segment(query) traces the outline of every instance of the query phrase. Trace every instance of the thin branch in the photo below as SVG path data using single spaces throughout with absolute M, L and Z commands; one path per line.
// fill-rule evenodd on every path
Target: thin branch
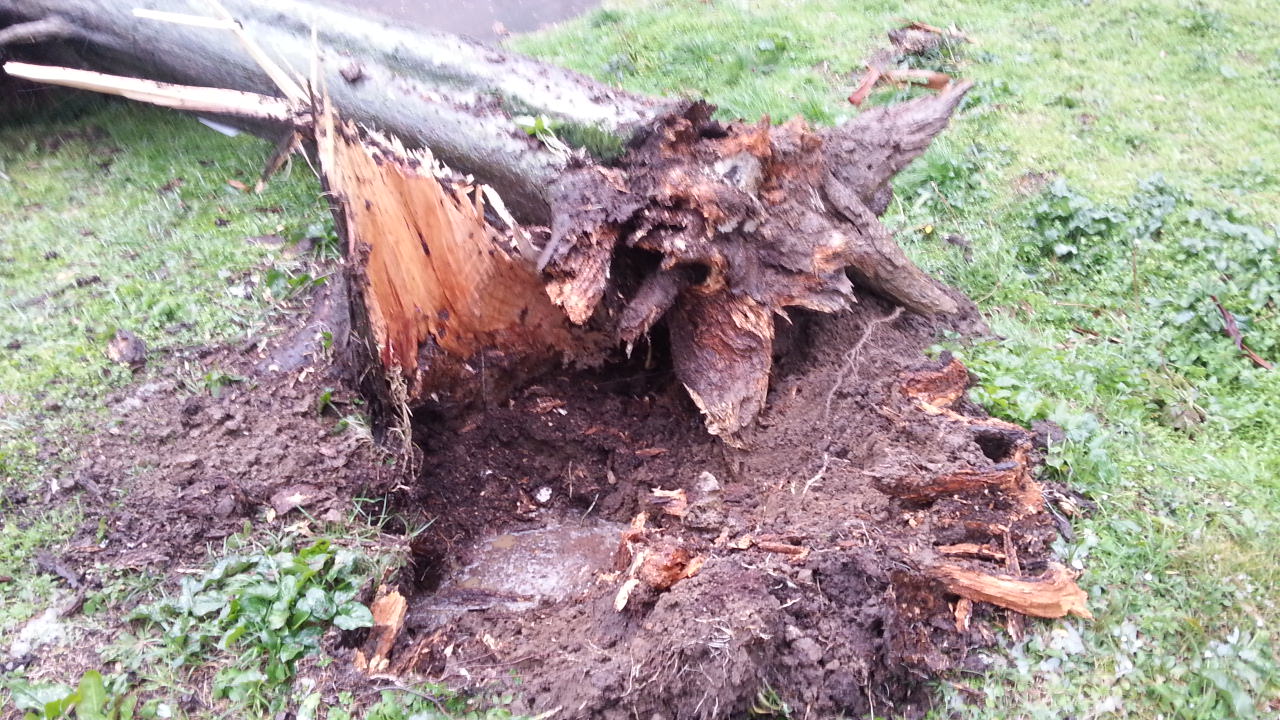
M 206 0 L 220 18 L 231 23 L 231 31 L 237 38 L 248 53 L 260 67 L 271 79 L 286 98 L 296 103 L 306 102 L 310 96 L 289 75 L 283 68 L 268 56 L 261 46 L 245 31 L 243 27 L 218 0 Z
M 170 23 L 210 29 L 227 30 L 233 30 L 237 25 L 236 21 L 226 19 L 172 12 L 153 10 L 142 8 L 135 8 L 132 13 L 136 17 Z
M 7 61 L 3 66 L 5 72 L 14 77 L 120 96 L 165 107 L 196 112 L 221 113 L 245 117 L 294 123 L 297 118 L 292 106 L 286 100 L 258 94 L 226 89 L 185 86 L 74 69 Z
M 0 46 L 15 44 L 29 44 L 41 42 L 47 40 L 78 36 L 77 28 L 60 16 L 52 16 L 44 19 L 16 24 L 0 29 Z

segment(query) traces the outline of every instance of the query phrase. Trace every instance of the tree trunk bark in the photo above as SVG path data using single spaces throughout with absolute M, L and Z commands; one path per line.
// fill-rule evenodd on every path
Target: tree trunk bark
M 495 187 L 522 220 L 541 223 L 549 219 L 549 188 L 571 161 L 568 155 L 548 148 L 511 120 L 516 116 L 545 116 L 552 130 L 562 137 L 590 136 L 598 145 L 620 147 L 636 130 L 675 107 L 672 101 L 640 96 L 596 83 L 579 74 L 461 37 L 414 28 L 396 27 L 360 14 L 300 0 L 225 0 L 222 4 L 275 61 L 307 78 L 318 56 L 322 84 L 343 116 L 397 136 L 411 146 L 430 147 L 438 159 Z M 230 33 L 137 17 L 134 8 L 210 15 L 210 4 L 195 0 L 0 0 L 0 47 L 19 59 L 40 51 L 39 43 L 61 38 L 60 48 L 74 50 L 89 69 L 185 84 L 273 94 L 273 83 Z
M 358 326 L 389 381 L 389 399 L 411 405 L 463 399 L 469 386 L 483 396 L 557 360 L 595 361 L 608 343 L 634 344 L 665 319 L 677 375 L 704 414 L 710 432 L 729 438 L 753 419 L 764 403 L 773 361 L 774 321 L 793 307 L 836 313 L 869 291 L 923 315 L 955 314 L 971 306 L 966 298 L 936 283 L 909 260 L 878 219 L 892 195 L 890 180 L 943 130 L 971 84 L 953 82 L 934 95 L 863 113 L 842 127 L 816 131 L 797 119 L 784 124 L 718 122 L 709 105 L 640 97 L 601 85 L 580 75 L 452 36 L 394 29 L 332 9 L 291 0 L 226 0 L 226 7 L 265 53 L 305 77 L 319 56 L 313 91 L 327 95 L 320 103 L 217 25 L 217 2 L 210 21 L 187 26 L 134 15 L 134 6 L 163 11 L 156 0 L 0 0 L 0 12 L 17 44 L 30 34 L 12 22 L 64 37 L 95 69 L 134 70 L 153 78 L 259 93 L 279 86 L 287 98 L 259 102 L 312 135 L 347 246 Z M 202 91 L 115 80 L 128 96 L 181 108 Z M 595 138 L 616 151 L 608 159 L 568 148 L 558 137 Z M 518 126 L 517 113 L 547 117 L 535 138 Z M 384 138 L 336 119 L 334 113 L 393 134 Z M 436 163 L 473 173 L 497 193 Z M 393 136 L 431 152 L 407 152 Z M 524 228 L 503 210 L 511 203 Z

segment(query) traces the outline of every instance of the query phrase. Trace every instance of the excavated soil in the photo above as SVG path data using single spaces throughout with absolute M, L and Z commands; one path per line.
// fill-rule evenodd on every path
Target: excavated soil
M 929 681 L 945 670 L 974 665 L 968 650 L 993 642 L 992 622 L 1020 628 L 1020 619 L 979 603 L 971 614 L 927 569 L 943 557 L 977 568 L 1031 577 L 1045 569 L 1056 530 L 1051 514 L 1025 503 L 1039 486 L 968 488 L 926 496 L 927 479 L 1010 470 L 1028 439 L 958 398 L 951 413 L 929 415 L 905 388 L 954 374 L 960 366 L 946 358 L 931 363 L 922 353 L 937 337 L 936 325 L 870 300 L 842 317 L 796 317 L 775 373 L 767 409 L 735 448 L 707 434 L 692 402 L 674 380 L 660 346 L 607 374 L 558 374 L 469 418 L 420 418 L 418 440 L 424 451 L 421 476 L 403 499 L 436 521 L 413 541 L 414 563 L 397 590 L 409 596 L 408 614 L 386 670 L 487 690 L 510 685 L 523 712 L 557 711 L 556 717 L 715 718 L 760 708 L 763 689 L 770 688 L 797 714 L 917 713 L 927 706 Z M 604 525 L 612 539 L 595 560 L 549 556 L 545 548 L 521 554 L 520 538 Z M 485 568 L 493 564 L 537 574 L 590 565 L 593 581 L 557 593 L 484 582 Z M 621 610 L 617 607 L 632 577 L 639 578 Z
M 313 312 L 285 319 L 271 334 L 231 347 L 180 349 L 149 362 L 165 366 L 139 383 L 106 399 L 110 412 L 98 433 L 83 443 L 78 465 L 65 474 L 67 486 L 53 488 L 57 492 L 80 492 L 89 509 L 84 523 L 69 541 L 66 561 L 79 567 L 102 561 L 118 567 L 160 569 L 200 561 L 210 549 L 251 523 L 301 510 L 320 520 L 343 521 L 351 515 L 352 498 L 384 496 L 396 483 L 395 470 L 368 434 L 336 431 L 340 413 L 359 410 L 358 397 L 345 389 L 348 378 L 328 358 L 336 349 L 324 350 L 320 334 L 345 326 L 346 306 L 341 287 L 316 294 Z M 330 400 L 321 408 L 321 396 Z
M 74 487 L 54 488 L 58 493 L 81 492 L 95 509 L 58 560 L 75 571 L 97 564 L 157 569 L 198 562 L 209 547 L 249 523 L 277 517 L 352 518 L 353 497 L 386 497 L 405 527 L 385 526 L 411 537 L 411 563 L 376 594 L 402 593 L 409 603 L 402 627 L 353 633 L 332 644 L 328 688 L 368 686 L 356 667 L 374 665 L 374 678 L 431 679 L 481 694 L 514 690 L 516 711 L 567 717 L 717 718 L 770 709 L 779 697 L 796 714 L 915 715 L 928 708 L 930 680 L 953 668 L 978 669 L 969 650 L 993 643 L 998 624 L 1019 632 L 1021 618 L 993 606 L 959 600 L 931 569 L 943 562 L 1030 578 L 1047 568 L 1056 528 L 1051 513 L 1026 501 L 1039 485 L 996 482 L 931 491 L 930 479 L 1007 474 L 1030 439 L 935 386 L 967 382 L 957 362 L 924 356 L 940 328 L 871 298 L 837 317 L 796 313 L 783 333 L 766 410 L 733 446 L 707 434 L 695 407 L 674 378 L 661 332 L 621 364 L 597 371 L 563 371 L 466 417 L 415 416 L 418 473 L 407 479 L 366 434 L 334 431 L 337 417 L 357 399 L 319 341 L 320 331 L 338 328 L 346 308 L 320 297 L 313 315 L 296 319 L 279 337 L 232 348 L 187 350 L 165 371 L 109 400 L 114 415 L 83 453 Z M 190 381 L 214 370 L 240 378 L 214 394 Z M 333 406 L 318 409 L 317 398 L 331 389 Z M 392 639 L 390 653 L 376 651 L 377 638 Z

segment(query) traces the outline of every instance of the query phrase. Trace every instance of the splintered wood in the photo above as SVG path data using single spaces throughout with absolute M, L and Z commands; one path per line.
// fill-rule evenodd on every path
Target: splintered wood
M 380 362 L 385 370 L 403 374 L 409 399 L 419 401 L 434 392 L 439 400 L 460 399 L 461 392 L 501 389 L 508 375 L 519 368 L 522 374 L 560 359 L 574 346 L 563 313 L 550 302 L 530 261 L 515 251 L 517 228 L 499 204 L 494 214 L 509 224 L 501 230 L 485 219 L 486 194 L 482 187 L 452 174 L 424 150 L 408 151 L 394 139 L 380 137 L 337 119 L 328 108 L 320 116 L 316 131 L 321 168 L 330 196 L 340 209 L 351 269 Z
M 1050 563 L 1048 568 L 1041 576 L 1033 578 L 1018 578 L 981 572 L 953 564 L 936 565 L 931 571 L 942 582 L 949 592 L 971 601 L 986 602 L 1035 617 L 1058 618 L 1070 614 L 1089 619 L 1093 617 L 1087 606 L 1087 594 L 1079 587 L 1070 571 L 1058 563 Z
M 1043 493 L 1031 470 L 1032 439 L 1024 428 L 993 418 L 976 418 L 960 414 L 952 408 L 963 396 L 969 384 L 968 370 L 953 356 L 939 368 L 905 374 L 899 388 L 923 413 L 964 428 L 992 445 L 987 454 L 1002 456 L 989 467 L 965 468 L 926 477 L 913 476 L 897 477 L 877 484 L 884 491 L 909 502 L 929 502 L 939 498 L 986 491 L 1011 500 L 1010 521 L 1045 512 Z M 1006 571 L 1021 572 L 1008 526 L 989 526 L 985 532 L 1004 538 L 1004 550 L 973 542 L 935 546 L 934 551 L 946 558 L 971 558 L 976 564 L 970 567 L 951 560 L 922 563 L 927 574 L 942 584 L 947 591 L 968 602 L 986 602 L 1029 616 L 1056 618 L 1069 614 L 1092 619 L 1087 606 L 1087 595 L 1077 584 L 1073 573 L 1060 564 L 1050 563 L 1042 576 L 1027 578 L 985 570 L 976 561 L 1000 561 Z M 957 627 L 968 628 L 970 605 L 957 604 Z
M 388 669 L 390 662 L 389 657 L 404 624 L 408 606 L 406 598 L 395 588 L 389 588 L 382 586 L 370 608 L 374 623 L 367 636 L 365 644 L 356 651 L 354 663 L 359 670 L 371 675 L 381 673 Z

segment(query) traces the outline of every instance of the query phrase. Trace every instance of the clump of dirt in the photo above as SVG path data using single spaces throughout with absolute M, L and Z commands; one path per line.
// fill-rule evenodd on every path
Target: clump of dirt
M 1036 578 L 1070 587 L 1065 604 L 1039 614 L 1087 613 L 1069 575 L 1050 560 L 1056 526 L 1031 475 L 1035 452 L 1029 432 L 988 417 L 962 397 L 969 376 L 955 360 L 927 361 L 922 351 L 936 339 L 937 326 L 871 298 L 839 317 L 797 317 L 775 371 L 766 409 L 736 449 L 706 434 L 694 405 L 673 377 L 659 340 L 634 364 L 602 373 L 562 373 L 468 418 L 418 418 L 423 460 L 421 479 L 402 498 L 403 506 L 418 508 L 434 523 L 413 540 L 414 561 L 398 589 L 411 597 L 407 618 L 390 662 L 391 671 L 489 692 L 519 677 L 518 710 L 578 717 L 721 717 L 747 712 L 765 687 L 774 689 L 797 714 L 911 712 L 927 705 L 927 679 L 976 662 L 969 650 L 994 642 L 994 623 L 1018 633 L 1022 617 L 983 603 L 956 576 Z M 611 561 L 593 568 L 595 581 L 564 593 L 515 597 L 501 587 L 456 581 L 491 560 L 493 538 L 594 526 L 621 527 Z
M 341 412 L 359 413 L 360 406 L 339 366 L 331 362 L 321 334 L 345 326 L 345 302 L 342 288 L 317 294 L 314 312 L 279 326 L 274 337 L 253 340 L 236 347 L 196 348 L 171 353 L 164 370 L 106 400 L 112 415 L 102 430 L 86 442 L 70 482 L 91 499 L 93 509 L 69 544 L 69 557 L 139 568 L 201 558 L 211 543 L 217 543 L 266 513 L 281 517 L 300 508 L 316 518 L 340 522 L 349 516 L 352 497 L 384 495 L 394 484 L 394 469 L 368 433 L 339 426 Z
M 392 493 L 400 513 L 431 524 L 412 532 L 412 559 L 395 586 L 409 601 L 402 625 L 370 636 L 395 639 L 375 664 L 355 636 L 330 648 L 340 659 L 325 675 L 340 686 L 366 682 L 351 669 L 377 666 L 373 676 L 423 677 L 481 693 L 513 689 L 518 711 L 606 718 L 724 717 L 748 712 L 770 687 L 798 714 L 915 713 L 929 705 L 928 680 L 954 668 L 978 669 L 971 649 L 994 643 L 997 624 L 1020 633 L 1022 616 L 982 602 L 973 579 L 991 577 L 1067 591 L 1057 606 L 1051 596 L 1039 614 L 1086 613 L 1049 549 L 1058 531 L 1031 473 L 1037 455 L 1030 433 L 986 416 L 962 397 L 968 373 L 953 359 L 925 360 L 924 349 L 938 337 L 936 324 L 870 297 L 839 317 L 797 312 L 782 332 L 767 407 L 733 447 L 707 433 L 697 409 L 675 378 L 662 329 L 627 362 L 602 370 L 564 371 L 465 416 L 416 416 L 420 474 L 409 481 L 366 433 L 334 431 L 338 413 L 321 407 L 356 402 L 353 381 L 339 370 L 319 339 L 347 310 L 324 296 L 278 340 L 189 352 L 160 375 L 111 399 L 115 417 L 87 446 L 75 483 L 99 508 L 70 541 L 64 560 L 141 567 L 194 560 L 249 519 L 303 509 L 314 517 L 345 518 L 353 497 Z

